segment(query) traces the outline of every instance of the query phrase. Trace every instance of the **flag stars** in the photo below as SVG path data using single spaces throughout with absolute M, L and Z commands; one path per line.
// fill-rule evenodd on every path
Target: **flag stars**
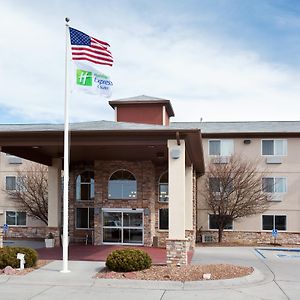
M 82 32 L 79 31 L 73 28 L 70 28 L 70 34 L 71 44 L 74 45 L 85 45 L 89 46 L 91 41 L 90 37 Z

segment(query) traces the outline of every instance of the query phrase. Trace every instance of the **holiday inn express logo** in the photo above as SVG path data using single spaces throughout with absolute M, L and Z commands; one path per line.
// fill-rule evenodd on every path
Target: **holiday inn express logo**
M 83 70 L 77 69 L 76 74 L 76 81 L 77 85 L 88 86 L 92 86 L 93 74 L 92 72 Z
M 110 80 L 109 76 L 106 75 L 98 71 L 90 70 L 92 69 L 85 70 L 82 68 L 76 68 L 76 71 L 74 75 L 76 74 L 76 88 L 90 94 L 98 95 L 102 95 L 108 98 L 111 94 L 111 89 L 113 85 L 112 81 Z

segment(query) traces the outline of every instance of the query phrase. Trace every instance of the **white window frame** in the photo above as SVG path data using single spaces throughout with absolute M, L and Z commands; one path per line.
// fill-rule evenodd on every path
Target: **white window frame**
M 208 227 L 207 225 L 208 230 L 213 231 L 218 231 L 218 229 L 211 229 L 210 226 L 210 215 L 215 215 L 212 213 L 208 213 L 208 220 L 207 218 L 208 225 L 207 223 Z M 224 231 L 234 231 L 234 227 L 235 223 L 234 225 L 234 220 L 232 220 L 232 229 L 224 229 Z
M 95 213 L 95 208 L 93 207 L 76 207 L 75 210 L 75 229 L 78 230 L 94 230 L 94 227 L 87 227 L 88 228 L 77 227 L 77 209 L 88 209 L 88 226 L 89 226 L 90 216 L 90 209 L 93 208 L 94 210 L 94 215 Z
M 208 142 L 208 155 L 212 157 L 220 156 L 221 157 L 228 157 L 234 154 L 234 140 L 232 139 L 209 139 Z M 213 141 L 220 141 L 220 155 L 210 154 L 210 142 Z M 222 143 L 224 143 L 224 141 L 232 141 L 232 152 L 229 156 L 228 154 L 225 155 L 222 150 L 223 146 L 222 148 Z
M 8 225 L 10 227 L 27 227 L 28 221 L 28 217 L 27 212 L 14 210 L 15 209 L 10 209 L 12 210 L 6 210 L 5 213 L 5 223 L 7 224 L 6 213 L 9 212 L 14 212 L 15 214 L 15 222 L 16 220 L 16 213 L 25 213 L 26 215 L 25 221 L 25 225 L 16 225 L 18 224 L 12 225 Z
M 261 217 L 261 231 L 266 232 L 272 232 L 273 229 L 274 229 L 275 223 L 275 216 L 284 216 L 286 219 L 286 229 L 284 230 L 279 230 L 277 231 L 283 232 L 287 232 L 288 230 L 287 231 L 288 225 L 288 216 L 285 214 L 262 214 Z M 263 229 L 263 216 L 273 216 L 273 228 L 272 230 Z
M 17 178 L 19 178 L 15 175 L 5 175 L 4 190 L 7 191 L 16 191 L 17 183 Z M 10 177 L 14 177 L 15 179 L 15 189 L 7 190 L 6 186 L 7 178 Z
M 93 202 L 95 199 L 95 175 L 93 170 L 84 170 L 76 175 L 75 182 L 75 198 L 77 202 Z M 77 180 L 79 176 L 86 172 L 90 172 L 94 174 L 93 182 L 84 182 L 80 181 L 79 185 L 80 189 L 80 193 L 81 195 L 81 190 L 82 186 L 89 186 L 89 194 L 91 194 L 92 194 L 91 191 L 93 190 L 93 193 L 94 197 L 91 197 L 91 195 L 90 196 L 90 199 L 81 199 L 81 196 L 80 199 L 77 199 L 77 195 L 78 191 L 77 188 L 78 188 L 77 184 Z M 93 189 L 92 188 L 93 185 Z
M 168 185 L 168 191 L 169 189 L 169 182 L 167 183 L 161 183 L 161 179 L 167 172 L 168 174 L 168 171 L 164 171 L 166 172 L 163 172 L 159 178 L 158 185 L 158 202 L 161 203 L 167 203 L 165 204 L 169 203 L 169 194 L 164 197 L 168 200 L 164 201 L 159 200 L 161 199 L 160 196 L 160 189 L 161 185 Z
M 283 195 L 287 193 L 288 191 L 288 186 L 287 177 L 283 176 L 266 176 L 262 178 L 262 191 L 265 193 L 273 195 Z M 273 187 L 275 187 L 275 180 L 278 179 L 285 179 L 285 192 L 275 192 L 277 191 L 269 192 L 265 192 L 263 189 L 263 178 L 272 178 L 273 180 Z
M 271 156 L 271 157 L 275 156 L 280 157 L 287 156 L 288 152 L 288 140 L 286 139 L 273 139 L 269 138 L 271 139 L 261 139 L 261 155 L 265 157 Z M 274 154 L 263 154 L 263 141 L 274 141 L 273 152 Z M 286 145 L 285 154 L 275 154 L 275 143 L 277 141 L 283 141 L 287 142 L 284 144 Z

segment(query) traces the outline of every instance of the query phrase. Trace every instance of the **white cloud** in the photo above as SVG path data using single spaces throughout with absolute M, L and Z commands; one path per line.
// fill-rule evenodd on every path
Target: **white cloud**
M 157 23 L 150 23 L 139 16 L 139 12 L 120 6 L 111 6 L 104 9 L 101 25 L 92 29 L 93 25 L 97 24 L 100 14 L 95 11 L 93 17 L 89 15 L 82 18 L 82 30 L 110 42 L 116 63 L 110 72 L 115 85 L 113 99 L 144 94 L 172 99 L 177 121 L 197 121 L 203 116 L 205 121 L 222 120 L 279 120 L 298 119 L 300 92 L 299 84 L 300 72 L 294 70 L 292 66 L 273 63 L 264 61 L 255 49 L 240 49 L 234 42 L 234 37 L 228 41 L 221 37 L 210 35 L 202 29 L 183 27 L 168 17 L 169 27 L 162 30 Z M 80 7 L 77 2 L 71 10 L 68 6 L 61 7 L 61 11 L 47 17 L 47 22 L 41 23 L 42 16 L 35 18 L 39 11 L 27 10 L 16 10 L 11 6 L 2 6 L 3 17 L 0 21 L 1 28 L 10 28 L 1 33 L 2 37 L 0 44 L 2 51 L 0 66 L 5 72 L 0 72 L 0 81 L 3 86 L 0 97 L 0 103 L 8 105 L 32 121 L 62 121 L 63 115 L 64 80 L 64 44 L 63 17 L 67 10 L 75 19 L 80 20 Z M 72 95 L 71 106 L 71 120 L 78 121 L 113 119 L 113 110 L 108 106 L 107 101 L 84 95 Z

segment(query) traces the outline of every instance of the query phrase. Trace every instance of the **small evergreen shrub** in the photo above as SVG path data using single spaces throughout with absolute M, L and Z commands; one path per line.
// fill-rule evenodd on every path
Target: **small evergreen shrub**
M 45 237 L 48 239 L 54 239 L 54 236 L 52 232 L 49 232 L 47 236 Z
M 17 253 L 21 253 L 25 254 L 25 268 L 27 268 L 35 266 L 38 258 L 38 254 L 37 253 L 34 249 L 23 247 L 2 247 L 4 248 L 0 248 L 0 269 L 2 269 L 6 267 L 6 266 L 10 266 L 14 268 L 19 268 L 20 266 L 20 260 L 17 259 Z
M 152 261 L 151 257 L 144 251 L 136 249 L 122 249 L 118 250 L 112 251 L 109 255 L 106 260 L 106 265 L 110 270 L 118 272 L 126 272 L 137 271 L 147 269 L 151 267 Z

